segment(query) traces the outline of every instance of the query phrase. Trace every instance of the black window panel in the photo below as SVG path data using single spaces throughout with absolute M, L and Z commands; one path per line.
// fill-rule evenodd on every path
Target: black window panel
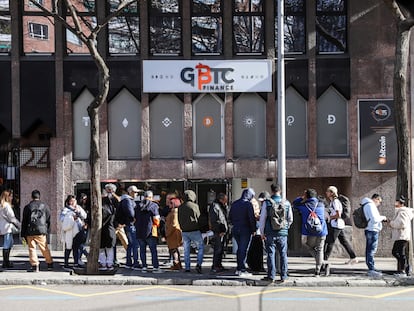
M 317 0 L 316 6 L 317 6 L 316 28 L 317 42 L 317 52 L 325 54 L 328 53 L 343 53 L 347 51 L 347 17 L 346 10 L 347 4 L 346 0 Z
M 316 60 L 316 72 L 317 86 L 316 90 L 318 99 L 330 86 L 334 86 L 345 98 L 349 100 L 351 95 L 350 84 L 350 58 L 334 58 L 326 59 L 320 58 Z
M 98 74 L 96 66 L 94 62 L 90 61 L 82 61 L 68 60 L 64 62 L 64 90 L 72 93 L 72 99 L 74 99 L 79 95 L 80 91 L 87 87 L 93 94 L 97 94 L 98 90 Z
M 55 63 L 52 61 L 28 61 L 20 63 L 21 87 L 20 95 L 21 99 L 21 132 L 24 133 L 34 124 L 40 120 L 47 126 L 55 132 L 56 116 L 56 96 L 55 91 L 56 87 L 55 82 Z M 41 79 L 36 78 L 41 72 Z
M 11 122 L 12 118 L 11 113 L 11 63 L 8 61 L 2 61 L 0 64 L 0 81 L 1 79 L 0 88 L 0 125 L 4 127 L 8 131 L 11 133 L 11 126 L 12 126 Z
M 140 102 L 141 94 L 141 62 L 125 60 L 112 60 L 108 62 L 108 66 L 110 70 L 110 90 L 108 96 L 111 100 L 117 93 L 124 88 L 127 88 Z
M 157 16 L 150 18 L 150 50 L 151 54 L 181 54 L 181 17 L 169 17 Z
M 306 52 L 306 34 L 305 17 L 306 13 L 305 8 L 305 0 L 286 0 L 285 3 L 284 14 L 285 18 L 284 23 L 284 37 L 285 53 L 291 53 L 302 54 Z M 277 40 L 278 36 L 277 25 L 278 25 L 277 20 L 278 12 L 277 8 L 277 4 L 275 4 L 275 47 L 277 48 L 278 44 Z

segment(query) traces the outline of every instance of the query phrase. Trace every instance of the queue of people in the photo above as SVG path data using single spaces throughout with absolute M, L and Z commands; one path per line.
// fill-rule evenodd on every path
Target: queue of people
M 249 252 L 257 253 L 263 270 L 263 248 L 266 252 L 267 274 L 262 280 L 273 282 L 284 282 L 288 277 L 288 237 L 295 209 L 301 215 L 301 234 L 306 237 L 306 245 L 315 262 L 314 276 L 318 277 L 324 272 L 325 276 L 331 275 L 329 259 L 337 239 L 349 255 L 349 264 L 357 263 L 356 255 L 345 235 L 344 207 L 339 199 L 338 190 L 335 186 L 328 186 L 325 198 L 319 197 L 315 189 L 307 189 L 291 203 L 283 197 L 280 185 L 271 184 L 271 193 L 264 191 L 257 196 L 252 188 L 244 189 L 240 198 L 228 205 L 228 196 L 221 192 L 208 207 L 208 222 L 212 237 L 210 241 L 213 245 L 213 260 L 210 273 L 220 273 L 226 270 L 222 263 L 228 238 L 232 235 L 236 249 L 237 266 L 235 274 L 241 277 L 251 276 L 251 263 L 247 262 Z M 119 196 L 115 184 L 105 184 L 102 194 L 102 225 L 99 255 L 99 270 L 114 270 L 116 263 L 116 252 L 117 232 L 121 231 L 125 234 L 126 261 L 123 267 L 144 272 L 163 273 L 158 258 L 157 245 L 162 235 L 168 246 L 171 262 L 170 270 L 190 272 L 192 267 L 201 275 L 204 257 L 205 235 L 201 232 L 200 211 L 195 192 L 187 189 L 181 197 L 176 191 L 166 194 L 166 206 L 161 210 L 151 190 L 143 191 L 132 185 Z M 0 196 L 0 233 L 3 237 L 3 269 L 12 268 L 13 264 L 10 260 L 10 252 L 13 246 L 13 233 L 19 230 L 29 249 L 30 272 L 40 271 L 36 248 L 41 250 L 49 269 L 53 271 L 53 259 L 48 248 L 47 237 L 50 227 L 50 209 L 40 198 L 39 190 L 32 191 L 32 201 L 24 207 L 21 224 L 11 208 L 12 193 L 5 189 Z M 391 220 L 380 214 L 378 207 L 382 204 L 382 198 L 378 193 L 360 200 L 368 224 L 364 230 L 366 241 L 365 259 L 369 277 L 379 277 L 383 274 L 375 267 L 375 256 L 378 245 L 379 234 L 384 223 L 391 228 L 394 243 L 392 253 L 397 260 L 397 276 L 406 276 L 411 272 L 408 251 L 411 232 L 412 210 L 405 206 L 407 200 L 402 196 L 395 201 L 395 216 Z M 87 240 L 90 217 L 86 194 L 81 194 L 79 203 L 74 195 L 68 195 L 59 215 L 61 222 L 61 240 L 64 246 L 64 268 L 70 269 L 69 258 L 73 253 L 73 267 L 83 267 L 82 255 L 86 253 L 84 245 Z M 252 241 L 253 236 L 259 237 L 260 250 L 254 249 Z M 196 264 L 192 266 L 190 253 L 194 250 L 197 254 Z M 147 262 L 147 245 L 151 255 L 151 270 Z M 182 245 L 184 249 L 183 266 L 179 249 Z M 138 193 L 143 193 L 143 197 L 138 197 Z

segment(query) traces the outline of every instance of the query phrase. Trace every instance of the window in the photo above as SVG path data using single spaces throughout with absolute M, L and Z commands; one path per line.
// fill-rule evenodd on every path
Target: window
M 265 157 L 266 147 L 266 120 L 265 116 L 266 104 L 262 98 L 256 94 L 248 93 L 244 93 L 235 101 L 233 111 L 233 119 L 234 123 L 233 127 L 234 141 L 234 156 L 237 157 L 247 158 L 260 157 Z
M 319 54 L 334 53 L 344 53 L 347 49 L 347 29 L 346 0 L 317 0 L 316 6 L 317 18 L 316 16 L 317 44 L 317 50 Z
M 0 0 L 0 53 L 9 53 L 11 49 L 11 20 L 9 4 L 9 0 Z
M 160 94 L 150 103 L 150 128 L 151 158 L 183 158 L 183 115 L 184 105 L 176 96 L 167 94 Z
M 224 104 L 219 98 L 214 95 L 207 94 L 202 96 L 194 103 L 193 116 L 194 124 L 193 122 L 194 156 L 224 156 Z
M 181 33 L 182 29 L 180 13 L 180 1 L 176 0 L 150 0 L 150 22 L 149 32 L 150 44 L 150 53 L 153 55 L 177 55 L 181 54 L 182 47 L 181 44 Z
M 34 0 L 34 2 L 36 2 L 38 4 L 43 6 L 44 4 L 44 0 Z M 35 3 L 34 5 L 32 1 L 29 1 L 29 6 L 32 7 L 36 8 Z
M 90 119 L 88 115 L 87 108 L 94 98 L 94 97 L 86 88 L 78 97 L 73 104 L 73 156 L 74 160 L 85 160 L 89 159 L 90 151 Z
M 289 157 L 305 157 L 307 154 L 307 102 L 293 87 L 289 87 L 286 91 L 286 118 L 285 122 L 286 140 L 286 155 Z
M 37 38 L 47 40 L 48 38 L 48 27 L 49 26 L 40 24 L 29 22 L 28 24 L 29 29 L 29 33 L 30 37 L 35 38 Z
M 221 0 L 192 0 L 192 54 L 222 54 L 222 33 L 223 29 L 222 20 L 222 13 Z
M 87 35 L 89 35 L 92 28 L 96 26 L 95 7 L 95 1 L 87 0 L 74 0 L 73 3 L 77 11 L 77 13 L 80 18 L 80 24 L 81 30 Z M 86 45 L 82 44 L 81 40 L 73 33 L 69 29 L 66 32 L 66 48 L 67 54 L 89 54 L 89 51 Z M 68 24 L 72 26 L 74 25 L 72 18 L 68 10 L 66 19 Z
M 301 54 L 305 53 L 306 49 L 306 41 L 305 14 L 306 16 L 305 7 L 305 0 L 285 0 L 285 4 L 284 13 L 285 17 L 284 24 L 284 43 L 285 53 L 297 53 Z M 277 39 L 277 18 L 278 14 L 277 9 L 277 3 L 275 3 L 275 45 L 277 49 L 278 44 Z
M 347 100 L 333 87 L 329 87 L 328 90 L 323 93 L 317 101 L 317 152 L 319 157 L 330 156 L 348 156 L 348 121 Z
M 264 17 L 263 0 L 233 0 L 234 11 L 233 12 L 233 30 L 234 52 L 236 54 L 257 54 L 262 55 L 264 52 Z
M 139 41 L 140 37 L 139 18 L 138 3 L 134 1 L 134 3 L 125 8 L 121 14 L 110 21 L 108 25 L 108 45 L 110 54 L 135 54 L 139 53 L 140 45 Z M 119 4 L 120 0 L 108 0 L 111 13 L 115 11 Z

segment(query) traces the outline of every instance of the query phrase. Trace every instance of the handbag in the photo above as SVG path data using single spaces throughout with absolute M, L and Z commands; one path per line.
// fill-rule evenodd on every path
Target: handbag
M 20 234 L 20 228 L 13 223 L 11 223 L 11 231 L 13 232 L 10 232 L 14 235 L 16 234 Z

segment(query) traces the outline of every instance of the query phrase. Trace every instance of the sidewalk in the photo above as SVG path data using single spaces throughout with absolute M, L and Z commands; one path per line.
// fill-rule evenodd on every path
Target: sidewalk
M 48 271 L 42 257 L 41 258 L 40 273 L 30 273 L 25 271 L 29 267 L 28 258 L 28 250 L 20 246 L 13 247 L 11 259 L 14 264 L 14 268 L 0 272 L 0 285 L 58 285 L 62 284 L 85 285 L 182 285 L 207 286 L 266 286 L 270 283 L 261 280 L 267 272 L 261 272 L 250 277 L 242 278 L 234 274 L 235 268 L 235 255 L 227 254 L 223 261 L 223 266 L 229 270 L 219 274 L 210 273 L 212 254 L 205 254 L 202 274 L 197 274 L 195 270 L 195 255 L 192 255 L 192 273 L 170 271 L 163 263 L 168 260 L 168 253 L 165 245 L 159 245 L 159 259 L 161 267 L 164 273 L 159 274 L 125 269 L 122 265 L 116 271 L 114 275 L 81 275 L 63 270 L 63 251 L 51 251 L 54 259 L 54 271 Z M 414 277 L 397 278 L 393 275 L 396 268 L 396 260 L 392 258 L 376 258 L 376 265 L 383 273 L 383 277 L 376 279 L 368 277 L 364 258 L 358 257 L 359 263 L 352 265 L 345 264 L 346 258 L 335 258 L 330 260 L 331 270 L 331 276 L 313 277 L 314 261 L 312 257 L 289 257 L 289 278 L 283 284 L 270 284 L 270 286 L 305 287 L 319 287 L 357 286 L 362 287 L 410 286 L 414 284 Z M 121 264 L 125 262 L 125 253 L 122 248 L 118 248 L 117 257 Z M 146 257 L 150 264 L 150 255 Z

